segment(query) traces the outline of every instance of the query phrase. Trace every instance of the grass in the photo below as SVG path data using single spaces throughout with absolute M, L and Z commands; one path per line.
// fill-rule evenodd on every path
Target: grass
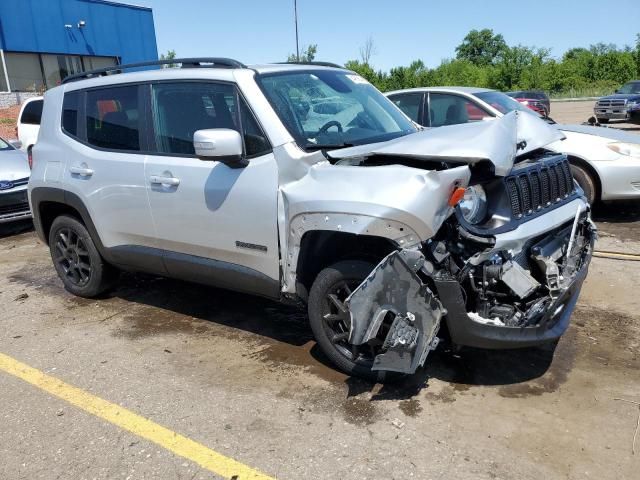
M 15 119 L 11 118 L 0 118 L 0 124 L 3 125 L 10 125 L 15 123 Z
M 607 95 L 613 94 L 615 90 L 614 88 L 592 87 L 585 88 L 569 89 L 564 91 L 553 93 L 549 95 L 551 99 L 580 98 L 595 97 L 599 97 Z

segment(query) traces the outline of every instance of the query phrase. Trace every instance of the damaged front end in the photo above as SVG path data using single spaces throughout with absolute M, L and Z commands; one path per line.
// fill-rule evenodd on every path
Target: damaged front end
M 398 250 L 387 256 L 345 301 L 351 317 L 349 342 L 355 345 L 377 345 L 373 368 L 411 374 L 424 363 L 429 351 L 436 347 L 441 320 L 445 322 L 453 344 L 486 348 L 509 348 L 533 346 L 559 338 L 567 328 L 591 259 L 597 231 L 590 219 L 589 207 L 567 170 L 566 156 L 544 155 L 534 161 L 523 162 L 507 177 L 487 179 L 488 211 L 485 221 L 472 225 L 466 222 L 459 209 L 444 224 L 436 235 L 416 248 Z

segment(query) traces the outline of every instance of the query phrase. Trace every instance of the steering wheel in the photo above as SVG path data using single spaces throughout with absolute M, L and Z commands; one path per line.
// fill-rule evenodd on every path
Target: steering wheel
M 337 131 L 341 133 L 343 132 L 343 128 L 340 122 L 339 122 L 335 120 L 332 120 L 326 123 L 319 129 L 317 134 L 319 135 L 323 133 L 326 133 L 328 129 L 335 126 L 339 130 Z

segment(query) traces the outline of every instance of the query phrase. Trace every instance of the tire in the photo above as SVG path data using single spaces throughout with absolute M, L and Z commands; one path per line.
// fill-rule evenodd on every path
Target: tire
M 605 118 L 596 118 L 597 122 L 601 124 L 605 124 L 609 123 L 609 119 Z
M 49 244 L 51 257 L 55 268 L 67 291 L 77 296 L 88 298 L 93 298 L 100 295 L 113 286 L 117 277 L 117 270 L 112 266 L 106 263 L 99 253 L 85 226 L 74 217 L 63 215 L 58 217 L 53 221 L 49 235 Z
M 598 199 L 596 182 L 589 172 L 582 167 L 572 164 L 571 165 L 571 171 L 573 176 L 578 183 L 584 192 L 589 204 L 593 205 Z
M 345 340 L 338 342 L 332 341 L 333 336 L 335 340 L 336 332 L 348 333 L 349 329 L 342 321 L 336 322 L 326 322 L 325 315 L 337 307 L 329 300 L 329 295 L 333 293 L 343 300 L 349 293 L 345 291 L 340 292 L 340 285 L 346 284 L 351 291 L 364 280 L 373 269 L 375 265 L 365 261 L 353 260 L 349 260 L 336 263 L 321 271 L 316 278 L 311 288 L 308 301 L 308 314 L 311 327 L 318 345 L 331 362 L 340 370 L 349 375 L 381 383 L 394 381 L 404 376 L 395 372 L 375 371 L 371 370 L 374 357 L 368 346 L 364 347 L 366 354 L 358 352 L 357 347 L 350 346 Z M 354 359 L 354 349 L 357 353 Z

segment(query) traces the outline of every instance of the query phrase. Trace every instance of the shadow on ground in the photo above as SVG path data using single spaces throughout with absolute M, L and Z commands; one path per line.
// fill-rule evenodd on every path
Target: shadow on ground
M 474 349 L 451 350 L 444 346 L 429 355 L 426 366 L 412 376 L 389 382 L 382 386 L 337 372 L 313 340 L 305 312 L 302 308 L 284 305 L 265 299 L 169 279 L 163 279 L 141 275 L 123 274 L 119 288 L 111 295 L 131 302 L 151 306 L 165 311 L 158 319 L 161 323 L 154 319 L 157 315 L 147 310 L 131 316 L 130 332 L 123 334 L 132 338 L 184 328 L 184 322 L 191 322 L 193 318 L 210 322 L 212 326 L 223 326 L 255 335 L 257 340 L 265 343 L 264 354 L 257 357 L 267 362 L 303 367 L 310 373 L 337 384 L 347 384 L 349 397 L 366 392 L 374 392 L 372 400 L 395 399 L 409 399 L 421 391 L 431 378 L 450 383 L 455 390 L 464 390 L 477 385 L 503 386 L 517 384 L 541 377 L 549 368 L 554 357 L 555 345 L 526 349 L 497 351 Z M 172 327 L 171 322 L 182 322 Z
M 605 233 L 626 240 L 640 241 L 640 200 L 635 201 L 620 201 L 605 203 L 601 202 L 593 207 L 592 218 L 597 224 L 600 230 Z
M 0 239 L 8 237 L 29 231 L 33 230 L 33 224 L 31 220 L 22 220 L 13 222 L 0 224 Z

